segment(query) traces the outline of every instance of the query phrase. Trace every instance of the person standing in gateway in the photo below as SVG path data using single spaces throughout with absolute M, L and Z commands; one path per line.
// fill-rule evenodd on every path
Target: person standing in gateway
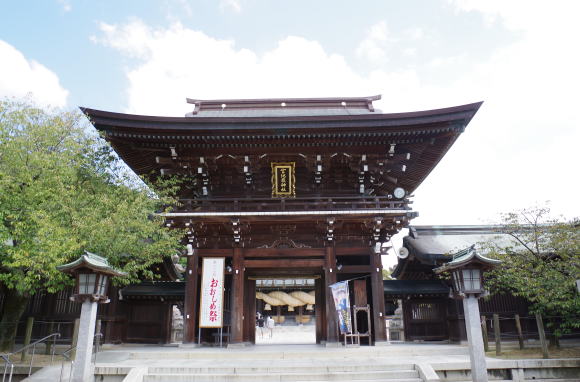
M 275 322 L 271 316 L 268 316 L 266 322 L 266 326 L 269 330 L 270 336 L 271 339 L 273 336 L 273 331 L 275 324 Z
M 265 325 L 264 319 L 262 315 L 259 313 L 257 313 L 257 323 L 258 329 L 260 333 L 260 338 L 263 338 L 264 325 Z

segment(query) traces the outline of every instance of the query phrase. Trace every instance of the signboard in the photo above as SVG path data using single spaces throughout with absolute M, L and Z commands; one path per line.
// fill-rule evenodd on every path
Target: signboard
M 352 333 L 352 324 L 350 304 L 348 281 L 343 281 L 330 285 L 337 313 L 339 320 L 339 325 L 341 334 L 345 334 Z
M 271 162 L 272 174 L 272 197 L 295 197 L 295 162 L 289 162 L 277 163 Z
M 223 325 L 223 306 L 224 284 L 224 278 L 225 258 L 203 258 L 202 269 L 202 274 L 199 328 L 221 328 Z

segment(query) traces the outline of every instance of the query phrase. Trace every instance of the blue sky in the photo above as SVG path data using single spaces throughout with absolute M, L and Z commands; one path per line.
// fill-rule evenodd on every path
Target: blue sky
M 81 106 L 121 112 L 180 116 L 191 110 L 184 98 L 230 98 L 384 95 L 377 106 L 385 112 L 399 112 L 453 106 L 482 100 L 486 102 L 463 135 L 416 193 L 414 208 L 421 214 L 414 224 L 472 224 L 496 222 L 499 213 L 551 200 L 554 212 L 568 216 L 580 216 L 577 144 L 580 140 L 580 120 L 578 111 L 580 25 L 577 21 L 580 3 L 574 0 L 538 1 L 533 0 L 331 1 L 202 0 L 128 1 L 23 0 L 0 3 L 0 96 L 32 96 L 38 103 L 67 109 Z
M 260 55 L 276 47 L 277 43 L 289 36 L 296 36 L 319 42 L 327 52 L 343 56 L 353 68 L 363 73 L 371 71 L 378 66 L 356 56 L 357 47 L 367 36 L 369 28 L 380 23 L 388 24 L 389 54 L 387 66 L 398 68 L 414 68 L 428 75 L 433 74 L 431 81 L 436 82 L 440 79 L 425 63 L 435 57 L 465 56 L 465 61 L 454 65 L 471 65 L 490 56 L 495 48 L 515 38 L 499 22 L 489 26 L 480 12 L 467 12 L 460 17 L 452 3 L 415 1 L 400 2 L 368 1 L 355 8 L 351 1 L 297 1 L 284 3 L 273 1 L 133 1 L 29 1 L 7 2 L 2 5 L 0 32 L 1 39 L 19 50 L 28 59 L 36 61 L 58 74 L 62 87 L 70 91 L 66 106 L 89 104 L 93 107 L 120 111 L 127 108 L 125 71 L 134 59 L 91 40 L 102 36 L 101 24 L 122 25 L 138 20 L 153 28 L 168 28 L 178 22 L 188 29 L 201 31 L 215 39 L 232 41 L 237 49 L 248 49 Z M 417 44 L 417 38 L 427 34 L 429 43 Z M 180 96 L 205 97 L 192 88 L 191 93 Z

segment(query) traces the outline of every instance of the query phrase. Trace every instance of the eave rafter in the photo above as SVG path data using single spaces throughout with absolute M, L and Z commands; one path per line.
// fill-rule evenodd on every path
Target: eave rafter
M 385 242 L 416 215 L 410 211 L 411 195 L 441 159 L 465 128 L 482 103 L 476 103 L 449 108 L 408 113 L 382 114 L 371 110 L 365 114 L 252 117 L 205 117 L 202 109 L 196 116 L 181 118 L 141 116 L 82 109 L 97 129 L 101 131 L 119 155 L 136 173 L 153 177 L 177 174 L 182 178 L 181 203 L 166 219 L 176 226 L 188 230 L 184 240 L 200 248 L 216 248 L 238 245 L 252 248 L 277 238 L 295 242 L 313 246 L 367 246 Z M 295 167 L 296 198 L 272 199 L 271 162 L 293 162 Z M 270 228 L 288 224 L 300 226 L 290 237 L 282 231 L 272 234 Z M 223 107 L 212 101 L 203 101 L 209 109 Z M 319 100 L 295 100 L 318 107 Z M 229 100 L 241 108 L 247 107 L 246 101 Z M 272 102 L 260 100 L 260 107 Z M 331 104 L 337 103 L 335 99 L 324 99 Z

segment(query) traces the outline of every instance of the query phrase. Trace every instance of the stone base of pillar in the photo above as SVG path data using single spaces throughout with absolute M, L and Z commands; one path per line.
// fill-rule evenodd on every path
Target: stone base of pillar
M 375 341 L 374 346 L 379 347 L 389 346 L 392 344 L 388 341 Z
M 231 343 L 227 345 L 227 348 L 230 349 L 230 348 L 233 349 L 245 348 L 246 347 L 246 343 Z
M 325 347 L 330 348 L 335 348 L 342 347 L 342 343 L 338 342 L 326 342 L 324 345 Z
M 201 347 L 201 345 L 197 343 L 187 343 L 183 344 L 183 343 L 178 345 L 179 348 L 197 348 Z

